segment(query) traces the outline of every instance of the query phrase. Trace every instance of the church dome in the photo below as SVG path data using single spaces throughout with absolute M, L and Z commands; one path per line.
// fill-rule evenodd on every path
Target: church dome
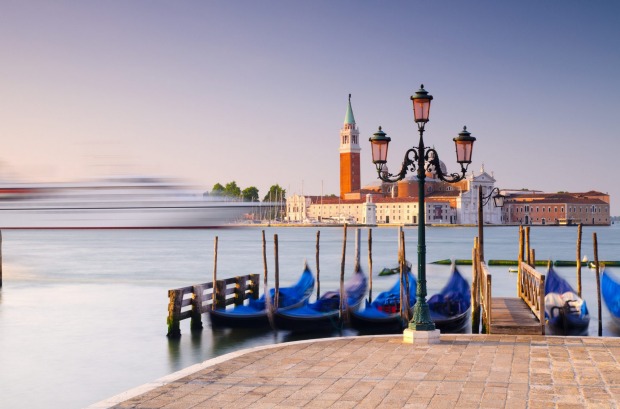
M 435 169 L 433 169 L 430 165 L 426 167 L 425 172 L 427 177 L 432 178 L 437 178 Z M 441 173 L 445 175 L 448 173 L 447 168 L 444 162 L 440 160 L 439 159 Z

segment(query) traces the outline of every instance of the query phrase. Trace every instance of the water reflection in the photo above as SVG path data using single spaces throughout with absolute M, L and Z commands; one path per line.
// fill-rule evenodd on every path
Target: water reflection
M 211 356 L 218 356 L 249 347 L 279 343 L 278 333 L 268 328 L 262 329 L 238 328 L 232 329 L 211 329 Z

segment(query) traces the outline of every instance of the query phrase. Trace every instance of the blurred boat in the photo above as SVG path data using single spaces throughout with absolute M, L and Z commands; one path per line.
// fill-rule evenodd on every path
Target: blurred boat
M 587 331 L 589 325 L 590 317 L 586 303 L 583 299 L 578 296 L 568 282 L 557 274 L 550 264 L 545 280 L 545 315 L 548 324 L 552 332 L 556 334 L 569 335 L 580 335 Z
M 602 297 L 609 311 L 613 321 L 618 326 L 620 326 L 620 284 L 617 278 L 610 273 L 607 268 L 604 268 L 601 277 L 601 289 Z
M 329 331 L 343 328 L 344 320 L 342 315 L 353 310 L 358 309 L 363 300 L 368 287 L 367 277 L 358 265 L 355 272 L 347 281 L 344 286 L 345 300 L 345 311 L 341 315 L 340 306 L 340 291 L 333 291 L 327 292 L 321 296 L 313 303 L 307 303 L 300 307 L 284 310 L 277 310 L 274 314 L 274 320 L 276 328 L 280 330 L 289 330 L 295 332 L 314 332 Z
M 428 304 L 432 320 L 437 328 L 443 333 L 457 333 L 463 331 L 468 321 L 469 314 L 468 314 L 471 304 L 471 290 L 469 284 L 457 269 L 453 263 L 451 276 L 446 284 L 439 293 L 435 294 L 428 299 Z
M 249 299 L 248 305 L 240 305 L 230 309 L 219 309 L 209 310 L 210 321 L 213 328 L 259 328 L 270 327 L 269 307 L 273 308 L 275 293 L 275 289 L 271 288 L 268 294 L 269 297 L 262 296 L 257 300 Z M 279 288 L 278 292 L 279 296 L 279 306 L 278 310 L 283 311 L 303 305 L 310 296 L 315 286 L 315 281 L 314 276 L 306 264 L 300 278 L 296 284 L 290 287 Z
M 58 183 L 5 183 L 0 185 L 0 229 L 46 229 L 115 228 L 199 228 L 218 227 L 240 220 L 245 214 L 253 212 L 261 203 L 233 201 L 222 197 L 205 195 L 200 191 L 175 181 L 149 177 L 120 177 L 84 182 Z
M 406 321 L 401 317 L 400 306 L 400 301 L 401 279 L 399 276 L 395 283 L 389 290 L 382 292 L 371 302 L 366 301 L 364 310 L 352 311 L 350 315 L 350 326 L 359 332 L 365 334 L 385 334 L 402 332 L 406 325 Z M 416 292 L 416 279 L 408 268 L 407 273 L 409 300 L 409 307 L 413 306 L 416 300 L 415 296 Z

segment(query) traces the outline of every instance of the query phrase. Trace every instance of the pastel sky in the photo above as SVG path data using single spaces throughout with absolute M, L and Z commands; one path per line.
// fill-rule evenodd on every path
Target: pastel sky
M 434 98 L 424 140 L 435 147 L 451 172 L 457 169 L 452 140 L 465 124 L 477 139 L 471 170 L 478 172 L 483 164 L 501 189 L 536 189 L 550 192 L 599 190 L 611 194 L 612 215 L 620 215 L 620 184 L 616 175 L 620 158 L 620 1 L 320 1 L 46 1 L 2 0 L 0 10 L 0 177 L 33 181 L 78 179 L 113 174 L 142 174 L 181 177 L 209 189 L 217 182 L 259 187 L 261 198 L 275 182 L 291 193 L 339 193 L 339 139 L 349 92 L 362 141 L 362 184 L 376 180 L 367 140 L 380 124 L 392 139 L 388 164 L 392 170 L 399 167 L 405 150 L 418 140 L 409 99 L 422 82 Z

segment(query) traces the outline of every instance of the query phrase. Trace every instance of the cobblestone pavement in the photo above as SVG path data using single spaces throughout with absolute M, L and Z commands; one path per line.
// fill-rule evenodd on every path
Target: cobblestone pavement
M 405 344 L 402 336 L 357 337 L 316 340 L 249 349 L 204 362 L 150 384 L 94 405 L 92 409 L 105 407 L 124 408 L 271 408 L 524 408 L 616 408 L 620 399 L 620 338 L 483 335 L 441 335 L 439 344 L 429 345 Z

